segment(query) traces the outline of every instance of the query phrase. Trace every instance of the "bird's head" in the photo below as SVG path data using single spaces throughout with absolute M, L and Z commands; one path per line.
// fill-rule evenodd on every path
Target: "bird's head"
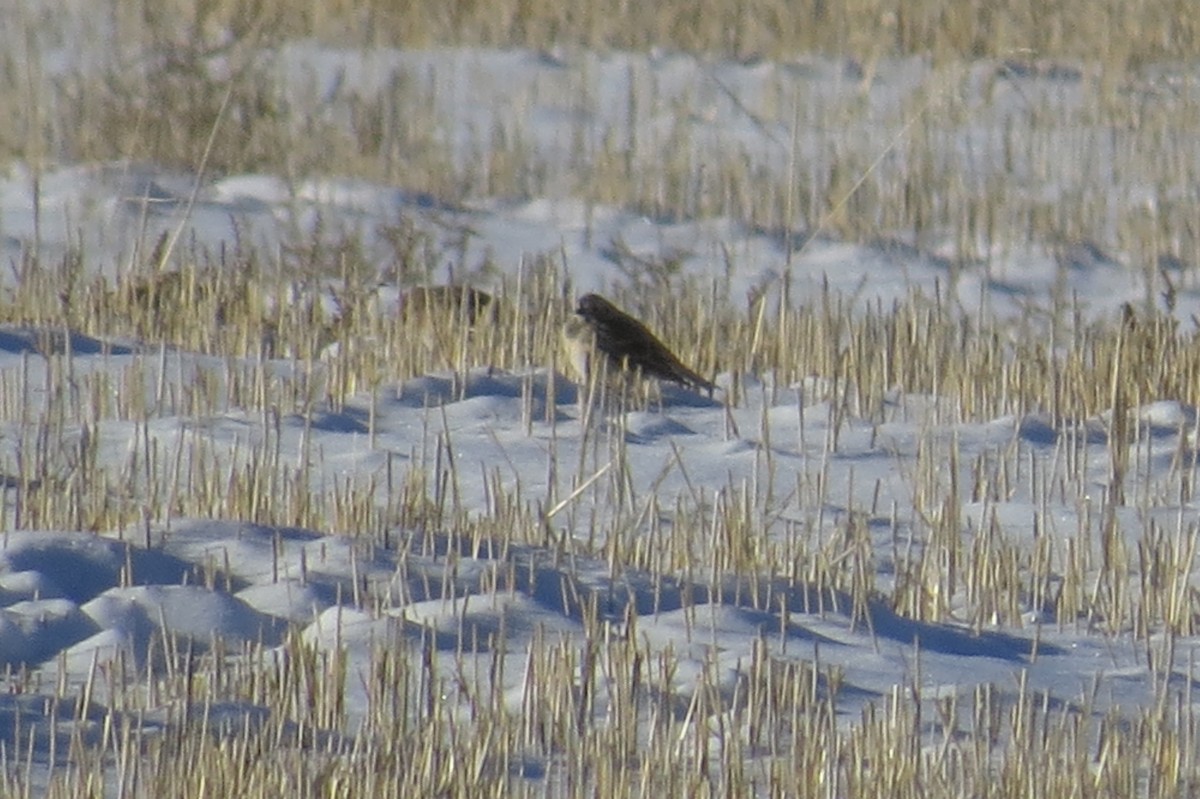
M 598 294 L 590 293 L 581 297 L 578 302 L 575 312 L 586 320 L 593 320 L 603 315 L 612 307 L 610 303 Z

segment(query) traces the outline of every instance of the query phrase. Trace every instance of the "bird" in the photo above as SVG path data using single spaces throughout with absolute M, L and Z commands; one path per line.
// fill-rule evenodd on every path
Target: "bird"
M 500 316 L 500 301 L 483 290 L 451 283 L 450 286 L 418 286 L 404 290 L 400 300 L 400 318 L 407 335 L 420 338 L 434 358 L 451 367 L 460 366 L 468 345 L 482 329 L 493 328 L 498 324 Z
M 407 323 L 426 322 L 432 319 L 463 319 L 469 326 L 485 319 L 490 322 L 495 322 L 499 306 L 493 302 L 493 295 L 467 285 L 450 285 L 420 286 L 407 289 L 402 295 L 400 308 L 402 317 Z
M 589 293 L 579 298 L 574 316 L 569 319 L 563 330 L 573 364 L 583 377 L 589 375 L 594 365 L 592 358 L 593 353 L 602 355 L 607 359 L 609 367 L 624 369 L 646 376 L 673 382 L 689 388 L 705 390 L 711 395 L 715 385 L 686 366 L 639 320 L 621 310 L 599 294 Z
M 567 319 L 562 329 L 562 337 L 567 355 L 567 360 L 579 381 L 586 383 L 591 372 L 591 365 L 592 357 L 595 352 L 595 337 L 591 329 L 582 318 L 572 313 Z

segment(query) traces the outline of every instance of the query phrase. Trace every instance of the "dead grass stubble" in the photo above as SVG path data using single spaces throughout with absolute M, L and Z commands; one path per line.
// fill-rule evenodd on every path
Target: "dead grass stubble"
M 129 375 L 73 375 L 71 352 L 47 347 L 51 384 L 73 386 L 28 424 L 36 440 L 80 442 L 63 450 L 36 448 L 12 479 L 20 498 L 16 527 L 112 530 L 171 515 L 223 515 L 348 533 L 373 546 L 396 546 L 396 529 L 428 531 L 405 545 L 415 556 L 443 529 L 476 552 L 508 544 L 547 545 L 606 559 L 617 572 L 635 570 L 707 586 L 716 600 L 798 612 L 845 612 L 866 630 L 881 606 L 928 623 L 952 620 L 977 628 L 1020 627 L 1031 602 L 1064 626 L 1134 634 L 1162 665 L 1176 636 L 1193 634 L 1197 599 L 1175 576 L 1191 573 L 1196 529 L 1151 529 L 1133 546 L 1118 532 L 1105 508 L 1134 503 L 1144 510 L 1194 491 L 1186 454 L 1159 492 L 1111 493 L 1079 535 L 1045 534 L 1031 545 L 994 526 L 971 530 L 960 512 L 965 501 L 1002 502 L 1021 480 L 1049 480 L 1067 498 L 1090 492 L 1090 473 L 1065 433 L 1056 470 L 1036 478 L 1018 444 L 969 464 L 967 484 L 951 477 L 961 453 L 930 435 L 911 462 L 915 512 L 863 505 L 834 525 L 812 516 L 779 535 L 773 501 L 739 483 L 721 491 L 712 505 L 659 497 L 652 509 L 630 500 L 621 436 L 592 438 L 596 458 L 614 466 L 550 518 L 518 499 L 522 491 L 496 480 L 488 513 L 458 507 L 452 480 L 426 483 L 427 463 L 386 486 L 342 487 L 330 497 L 312 495 L 307 474 L 280 468 L 270 437 L 236 467 L 193 449 L 185 474 L 208 476 L 181 486 L 162 476 L 108 475 L 75 431 L 109 418 L 143 421 L 161 413 L 210 414 L 228 407 L 306 413 L 360 390 L 436 370 L 486 364 L 505 369 L 557 362 L 558 329 L 571 306 L 558 263 L 532 260 L 520 283 L 495 286 L 497 312 L 481 335 L 464 335 L 460 317 L 431 318 L 433 337 L 401 336 L 347 262 L 307 288 L 335 293 L 339 314 L 316 317 L 320 302 L 268 302 L 298 289 L 253 260 L 212 270 L 183 261 L 177 271 L 149 272 L 111 287 L 85 281 L 76 260 L 54 270 L 29 270 L 17 293 L 0 307 L 0 320 L 143 339 L 227 357 L 224 387 L 153 406 L 130 399 L 160 355 L 136 359 Z M 835 723 L 839 670 L 758 650 L 733 699 L 720 693 L 715 672 L 687 695 L 669 685 L 670 664 L 634 634 L 614 639 L 583 598 L 563 611 L 582 615 L 583 641 L 545 641 L 528 651 L 526 695 L 516 709 L 481 675 L 470 676 L 473 734 L 463 735 L 454 693 L 436 687 L 445 674 L 427 640 L 409 638 L 380 649 L 370 715 L 360 735 L 339 739 L 346 677 L 337 658 L 293 641 L 279 659 L 251 651 L 246 658 L 173 666 L 181 650 L 164 641 L 159 673 L 143 678 L 176 713 L 177 733 L 148 740 L 133 732 L 106 737 L 99 751 L 72 737 L 74 770 L 54 774 L 50 795 L 68 795 L 116 763 L 128 764 L 123 778 L 146 794 L 190 795 L 202 784 L 250 797 L 287 790 L 302 795 L 375 795 L 386 786 L 457 796 L 473 795 L 482 780 L 498 780 L 515 794 L 541 792 L 533 773 L 612 795 L 646 790 L 786 793 L 792 795 L 946 795 L 1065 795 L 1084 778 L 1102 795 L 1152 784 L 1151 796 L 1167 796 L 1198 779 L 1190 752 L 1191 703 L 1172 711 L 1164 678 L 1158 705 L 1120 718 L 1079 707 L 1061 711 L 1036 694 L 1001 695 L 989 686 L 936 700 L 904 685 L 849 727 Z M 1131 314 L 1067 334 L 1057 347 L 1034 324 L 962 319 L 935 296 L 857 309 L 833 293 L 777 306 L 718 303 L 719 292 L 672 278 L 669 306 L 639 292 L 613 295 L 705 373 L 774 373 L 781 388 L 800 380 L 807 402 L 828 405 L 829 433 L 816 447 L 836 453 L 839 428 L 853 418 L 883 423 L 898 412 L 885 398 L 905 394 L 942 397 L 936 424 L 1041 412 L 1065 428 L 1108 411 L 1112 477 L 1119 483 L 1139 473 L 1140 428 L 1123 415 L 1153 398 L 1196 404 L 1200 353 L 1191 335 L 1154 316 Z M 215 731 L 201 723 L 203 704 L 233 701 L 272 707 L 287 723 Z M 610 527 L 560 539 L 558 521 L 585 519 L 592 500 L 617 509 Z M 144 699 L 114 683 L 95 722 L 129 730 L 119 719 Z M 815 473 L 796 475 L 796 502 L 800 508 L 822 508 L 828 483 Z M 0 412 L 14 422 L 29 388 L 8 374 L 0 377 Z M 304 385 L 264 377 L 272 355 L 296 359 Z M 866 522 L 888 516 L 899 537 L 881 545 Z M 320 348 L 333 340 L 345 347 L 333 368 L 320 366 Z M 221 326 L 171 324 L 199 310 Z M 10 760 L 4 773 L 14 791 L 23 784 L 22 769 Z M 754 483 L 765 486 L 778 478 L 768 457 Z M 897 569 L 893 583 L 877 581 L 882 559 Z M 519 569 L 497 585 L 521 589 Z M 1053 310 L 1064 321 L 1079 316 L 1068 306 Z M 635 535 L 648 518 L 654 535 Z M 730 401 L 744 400 L 735 378 Z
M 882 1 L 844 4 L 705 1 L 710 11 L 698 15 L 690 2 L 580 9 L 571 4 L 503 0 L 497 3 L 373 2 L 316 7 L 287 0 L 259 0 L 255 3 L 117 4 L 113 11 L 118 40 L 103 49 L 113 60 L 77 73 L 42 75 L 31 57 L 0 62 L 0 101 L 18 111 L 0 122 L 0 158 L 30 164 L 34 182 L 51 163 L 140 160 L 215 175 L 269 172 L 297 182 L 329 173 L 395 184 L 446 202 L 481 196 L 524 198 L 570 194 L 666 219 L 725 217 L 798 243 L 817 231 L 865 242 L 900 235 L 912 245 L 948 251 L 955 265 L 986 265 L 1007 251 L 1043 241 L 1094 242 L 1157 284 L 1160 264 L 1200 264 L 1200 229 L 1191 186 L 1200 181 L 1193 122 L 1200 117 L 1200 82 L 1173 64 L 1194 62 L 1197 49 L 1189 5 L 1181 0 L 1108 4 L 1099 12 L 1086 0 L 1055 4 L 1010 4 Z M 530 93 L 517 97 L 463 148 L 451 147 L 434 72 L 396 68 L 373 93 L 342 87 L 307 94 L 280 77 L 279 49 L 306 36 L 354 47 L 476 45 L 562 49 L 560 73 L 540 79 L 536 91 L 544 108 L 571 110 L 570 151 L 553 156 L 538 151 L 525 121 L 536 111 Z M 590 66 L 572 47 L 667 48 L 697 53 L 700 85 L 684 94 L 669 94 L 635 68 L 627 76 L 625 127 L 594 130 L 589 120 L 607 120 Z M 702 61 L 721 57 L 778 59 L 774 75 L 753 97 L 733 94 Z M 896 58 L 932 52 L 921 86 L 896 102 L 872 96 Z M 828 48 L 845 63 L 836 96 L 809 84 L 795 58 Z M 754 148 L 705 136 L 708 117 L 725 113 L 762 139 Z M 31 45 L 54 38 L 36 14 L 20 19 Z M 969 135 L 976 125 L 990 129 L 981 140 Z M 1060 196 L 1045 198 L 1045 186 L 1060 187 Z

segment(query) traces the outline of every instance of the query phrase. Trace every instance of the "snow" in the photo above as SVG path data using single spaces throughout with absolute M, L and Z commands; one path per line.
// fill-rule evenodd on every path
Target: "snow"
M 342 407 L 280 417 L 237 406 L 204 417 L 181 415 L 165 402 L 145 424 L 106 418 L 64 427 L 55 448 L 87 435 L 97 442 L 100 471 L 120 478 L 149 440 L 163 454 L 204 452 L 222 464 L 240 463 L 262 442 L 276 436 L 280 470 L 311 469 L 310 491 L 328 496 L 344 481 L 379 484 L 395 468 L 433 473 L 437 446 L 453 453 L 456 504 L 468 516 L 486 516 L 494 503 L 492 475 L 530 507 L 557 508 L 547 531 L 518 531 L 509 542 L 461 540 L 453 530 L 393 530 L 388 545 L 324 529 L 273 528 L 234 518 L 154 518 L 135 530 L 6 530 L 0 539 L 0 664 L 42 672 L 79 690 L 96 666 L 123 656 L 144 666 L 151 637 L 170 632 L 195 647 L 284 646 L 290 630 L 315 647 L 348 653 L 348 732 L 366 715 L 371 661 L 376 646 L 428 640 L 485 675 L 497 647 L 509 660 L 500 689 L 519 710 L 526 651 L 549 642 L 583 645 L 591 601 L 613 635 L 635 629 L 654 653 L 675 658 L 672 686 L 686 696 L 706 673 L 731 694 L 761 641 L 778 657 L 841 667 L 845 683 L 837 707 L 841 724 L 853 724 L 865 705 L 917 680 L 928 696 L 994 683 L 1012 694 L 1019 683 L 1068 703 L 1100 684 L 1096 709 L 1152 701 L 1157 681 L 1143 641 L 1090 620 L 1058 620 L 1028 596 L 1017 625 L 975 619 L 962 596 L 948 597 L 945 621 L 916 622 L 878 602 L 857 611 L 850 597 L 787 579 L 787 564 L 755 584 L 706 571 L 610 567 L 603 556 L 606 537 L 638 537 L 649 550 L 670 533 L 650 515 L 681 502 L 709 508 L 735 506 L 744 491 L 769 538 L 813 535 L 815 548 L 850 516 L 863 515 L 884 588 L 898 580 L 893 552 L 914 535 L 921 449 L 958 447 L 963 484 L 973 459 L 994 457 L 1052 472 L 1069 437 L 1093 491 L 1069 497 L 1023 474 L 1002 501 L 961 501 L 965 547 L 991 529 L 1010 544 L 1026 546 L 1042 535 L 1057 546 L 1096 535 L 1101 495 L 1109 478 L 1106 418 L 1060 421 L 1036 414 L 953 422 L 942 398 L 896 393 L 885 398 L 883 420 L 851 417 L 831 436 L 834 414 L 817 375 L 804 385 L 775 387 L 771 375 L 736 375 L 747 390 L 738 408 L 667 387 L 661 407 L 584 428 L 575 386 L 542 363 L 506 372 L 481 363 L 466 376 L 431 374 L 361 392 Z M 486 253 L 511 279 L 531 254 L 557 253 L 575 291 L 604 290 L 625 280 L 603 248 L 615 240 L 644 255 L 686 250 L 685 275 L 717 282 L 735 304 L 787 273 L 793 297 L 813 297 L 826 288 L 864 307 L 946 287 L 946 263 L 928 248 L 847 243 L 820 235 L 792 254 L 773 236 L 726 219 L 660 220 L 566 196 L 513 201 L 479 198 L 466 207 L 436 208 L 441 220 L 471 224 L 474 253 Z M 355 230 L 385 270 L 380 227 L 404 212 L 420 220 L 434 201 L 396 187 L 330 177 L 298 181 L 256 173 L 201 180 L 147 164 L 58 164 L 41 175 L 40 251 L 46 258 L 80 245 L 93 272 L 111 276 L 128 267 L 133 251 L 183 223 L 183 240 L 208 251 L 235 240 L 272 253 L 300 229 Z M 282 76 L 306 87 L 333 117 L 347 94 L 382 91 L 397 68 L 425 76 L 464 158 L 476 146 L 468 131 L 520 124 L 542 154 L 569 160 L 572 75 L 553 57 L 529 52 L 455 51 L 352 53 L 296 44 L 281 54 Z M 697 152 L 736 145 L 778 166 L 789 131 L 757 129 L 730 111 L 728 92 L 748 102 L 785 72 L 801 74 L 816 96 L 857 80 L 841 62 L 711 66 L 680 55 L 582 55 L 610 118 L 585 120 L 589 133 L 629 129 L 626 80 L 647 72 L 659 94 L 634 132 L 644 149 L 661 145 L 672 122 L 664 110 L 683 92 L 700 94 Z M 1043 244 L 963 274 L 952 288 L 962 313 L 1004 315 L 1048 305 L 1051 291 L 1076 295 L 1089 318 L 1112 318 L 1124 302 L 1147 296 L 1146 275 L 1094 249 Z M 1150 514 L 1120 508 L 1116 529 L 1135 548 L 1152 522 L 1185 536 L 1198 505 L 1171 491 L 1182 449 L 1194 456 L 1196 408 L 1164 397 L 1134 409 L 1145 431 L 1128 476 L 1130 494 L 1157 496 Z M 180 397 L 196 374 L 223 381 L 225 359 L 70 334 L 74 375 L 109 374 L 117 386 L 131 370 Z M 29 172 L 16 166 L 0 179 L 2 258 L 16 264 L 31 245 L 35 228 Z M 45 341 L 62 332 L 12 325 L 0 328 L 0 374 L 38 388 L 49 383 Z M 869 96 L 882 119 L 926 74 L 914 61 L 881 73 Z M 31 431 L 17 421 L 0 425 L 0 469 L 14 474 Z M 979 97 L 981 137 L 1020 104 L 998 87 L 1002 97 Z M 629 498 L 611 494 L 605 479 L 572 491 L 613 465 L 628 470 Z M 1078 81 L 1069 76 L 1021 84 L 1077 101 Z M 1200 290 L 1182 288 L 1174 313 L 1181 321 L 1200 311 Z M 0 696 L 0 739 L 14 733 L 6 706 L 22 700 Z M 1192 662 L 1197 641 L 1179 640 L 1175 664 Z M 997 155 L 977 148 L 971 157 L 982 174 Z M 285 375 L 308 367 L 282 359 L 267 366 Z M 166 470 L 160 489 L 187 492 Z M 29 391 L 32 418 L 49 398 Z M 595 528 L 602 538 L 590 553 L 581 544 Z M 701 547 L 706 533 L 695 529 L 683 537 Z M 735 254 L 735 270 L 726 276 L 725 250 Z M 855 134 L 886 142 L 884 129 Z M 518 121 L 505 107 L 533 109 Z M 381 289 L 381 309 L 399 299 Z

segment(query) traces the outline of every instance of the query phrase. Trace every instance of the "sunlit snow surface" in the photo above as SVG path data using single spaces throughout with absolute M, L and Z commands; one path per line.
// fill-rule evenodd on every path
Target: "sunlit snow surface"
M 580 607 L 563 601 L 563 580 L 597 600 L 604 620 L 619 632 L 634 616 L 638 632 L 657 652 L 672 651 L 680 661 L 675 686 L 685 695 L 701 673 L 719 673 L 732 687 L 762 640 L 774 654 L 844 668 L 841 720 L 852 724 L 864 704 L 917 680 L 932 694 L 987 683 L 1016 694 L 1020 683 L 1070 704 L 1099 684 L 1094 706 L 1146 703 L 1156 691 L 1143 642 L 1104 634 L 1087 619 L 1059 622 L 1029 603 L 1020 627 L 913 622 L 880 605 L 856 619 L 847 596 L 823 607 L 806 587 L 766 574 L 756 596 L 703 574 L 612 573 L 604 560 L 555 557 L 556 545 L 536 542 L 474 552 L 449 531 L 396 530 L 390 545 L 369 547 L 319 529 L 270 529 L 232 519 L 174 518 L 120 531 L 10 531 L 0 537 L 0 664 L 81 685 L 92 669 L 119 656 L 143 667 L 149 641 L 160 629 L 185 637 L 201 652 L 217 641 L 282 646 L 289 629 L 317 647 L 347 649 L 351 675 L 367 670 L 372 649 L 433 633 L 436 644 L 454 652 L 464 637 L 506 630 L 508 695 L 519 698 L 524 654 L 537 636 L 579 642 L 586 624 Z M 412 469 L 433 470 L 442 429 L 456 467 L 457 500 L 473 514 L 487 512 L 490 474 L 543 508 L 563 500 L 623 445 L 633 487 L 653 486 L 666 509 L 680 496 L 712 505 L 741 485 L 777 497 L 763 534 L 784 535 L 798 526 L 826 536 L 850 513 L 865 513 L 883 589 L 894 579 L 892 554 L 915 529 L 914 478 L 920 447 L 958 448 L 962 485 L 975 458 L 1018 449 L 1014 462 L 1050 469 L 1065 435 L 1084 460 L 1096 490 L 1081 506 L 1020 478 L 1003 503 L 963 503 L 964 536 L 994 524 L 1012 540 L 1091 533 L 1110 471 L 1103 419 L 1061 421 L 1035 416 L 947 424 L 932 397 L 888 397 L 882 422 L 849 418 L 830 448 L 832 411 L 822 393 L 749 375 L 746 402 L 733 409 L 683 391 L 667 391 L 661 408 L 601 423 L 599 456 L 580 453 L 585 436 L 574 386 L 543 363 L 508 373 L 483 364 L 463 381 L 433 374 L 352 397 L 345 408 L 273 419 L 238 406 L 205 418 L 182 417 L 166 406 L 145 425 L 107 420 L 70 430 L 53 446 L 69 452 L 75 436 L 92 436 L 101 463 L 117 476 L 148 438 L 163 452 L 205 451 L 227 466 L 269 436 L 277 436 L 282 467 L 309 469 L 313 492 L 330 492 L 341 480 L 367 486 Z M 195 179 L 142 163 L 51 166 L 40 178 L 41 213 L 35 227 L 31 173 L 16 167 L 0 179 L 0 255 L 14 265 L 34 243 L 48 261 L 78 246 L 95 272 L 115 275 L 182 221 L 186 246 L 211 250 L 235 240 L 268 253 L 317 229 L 360 235 L 386 272 L 386 250 L 378 230 L 401 214 L 467 221 L 477 234 L 469 246 L 514 276 L 524 256 L 554 252 L 578 290 L 606 290 L 624 279 L 603 247 L 618 237 L 639 252 L 687 249 L 687 275 L 726 276 L 725 247 L 736 256 L 725 290 L 740 299 L 789 271 L 797 303 L 826 286 L 862 304 L 948 288 L 947 264 L 936 254 L 908 247 L 851 245 L 818 236 L 789 260 L 780 239 L 722 219 L 658 220 L 560 197 L 513 203 L 484 198 L 453 208 L 396 187 L 324 178 L 291 183 L 267 174 Z M 479 98 L 556 79 L 561 64 L 529 52 L 345 53 L 298 47 L 286 53 L 287 73 L 325 97 L 344 84 L 367 93 L 397 59 L 437 68 L 455 137 L 488 127 L 504 103 Z M 1122 302 L 1145 300 L 1144 274 L 1082 247 L 1068 266 L 1047 246 L 961 272 L 951 288 L 964 313 L 1014 314 L 1021 308 L 1049 306 L 1051 292 L 1076 296 L 1089 317 L 1115 316 Z M 1139 409 L 1146 432 L 1129 473 L 1128 495 L 1166 496 L 1196 420 L 1195 409 L 1165 399 Z M 721 110 L 726 96 L 707 75 L 711 69 L 733 90 L 751 92 L 769 66 L 706 65 L 683 56 L 596 57 L 597 84 L 620 99 L 629 70 L 651 72 L 663 86 L 698 87 Z M 76 337 L 70 346 L 74 375 L 144 369 L 146 385 L 225 373 L 225 360 Z M 31 408 L 39 408 L 47 367 L 36 329 L 0 328 L 0 374 L 28 380 Z M 705 123 L 715 140 L 739 141 L 771 163 L 785 158 L 776 141 L 733 115 L 714 113 Z M 526 122 L 541 150 L 566 149 L 565 110 L 549 103 Z M 18 709 L 28 724 L 48 721 L 49 707 L 0 694 L 0 738 L 12 735 Z M 11 468 L 33 443 L 34 432 L 12 422 L 0 428 L 0 467 Z M 568 537 L 587 532 L 584 506 L 607 498 L 587 492 L 553 518 L 553 532 Z M 877 101 L 886 104 L 921 78 L 916 66 L 887 76 Z M 1118 529 L 1134 548 L 1151 520 L 1132 509 L 1118 514 Z M 813 86 L 833 92 L 847 79 L 837 63 L 811 65 Z M 824 508 L 795 500 L 794 485 L 820 476 L 827 482 Z M 1152 509 L 1164 528 L 1198 510 L 1175 497 Z M 368 712 L 361 679 L 349 678 L 348 731 Z M 1185 690 L 1194 641 L 1183 640 L 1172 672 Z M 524 576 L 504 591 L 487 591 L 484 575 L 510 570 Z M 1200 311 L 1200 293 L 1183 288 L 1176 299 L 1179 319 Z M 285 376 L 298 366 L 282 361 L 267 365 Z M 655 120 L 638 133 L 654 141 Z M 1035 517 L 1056 527 L 1035 531 Z M 444 579 L 452 553 L 455 578 Z

